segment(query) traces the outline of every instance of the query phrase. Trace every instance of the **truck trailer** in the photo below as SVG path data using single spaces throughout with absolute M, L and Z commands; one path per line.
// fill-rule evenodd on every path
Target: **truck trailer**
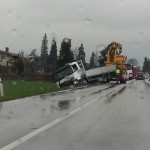
M 77 62 L 72 62 L 67 64 L 56 71 L 53 75 L 53 81 L 60 87 L 67 85 L 73 85 L 82 84 L 86 84 L 94 81 L 95 82 L 109 82 L 111 79 L 111 74 L 114 74 L 116 67 L 116 65 L 101 67 L 95 68 L 85 71 L 82 61 L 75 61 Z

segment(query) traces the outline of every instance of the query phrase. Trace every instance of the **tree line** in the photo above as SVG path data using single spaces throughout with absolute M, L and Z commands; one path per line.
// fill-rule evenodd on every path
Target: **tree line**
M 24 72 L 33 73 L 37 71 L 45 73 L 51 73 L 51 74 L 57 70 L 59 68 L 63 66 L 67 63 L 69 63 L 75 61 L 82 60 L 83 64 L 85 68 L 86 69 L 88 65 L 87 65 L 85 57 L 86 57 L 85 51 L 84 50 L 84 46 L 82 42 L 78 49 L 74 50 L 71 47 L 72 43 L 71 39 L 67 38 L 65 38 L 62 40 L 60 49 L 58 54 L 58 52 L 57 43 L 54 37 L 52 40 L 50 50 L 48 47 L 48 38 L 46 33 L 45 33 L 42 40 L 41 47 L 41 53 L 39 57 L 37 54 L 37 53 L 36 49 L 31 50 L 31 52 L 27 57 L 27 58 L 24 57 L 24 53 L 23 51 L 19 52 L 19 59 L 16 60 L 13 67 L 12 66 L 12 70 L 18 74 L 23 74 Z
M 85 56 L 84 47 L 82 43 L 81 44 L 76 52 L 77 56 L 75 55 L 75 51 L 72 50 L 71 45 L 72 43 L 71 39 L 67 38 L 64 38 L 61 43 L 61 48 L 60 46 L 59 55 L 58 53 L 56 40 L 54 38 L 52 41 L 51 47 L 50 54 L 48 54 L 48 44 L 47 35 L 45 34 L 42 41 L 41 52 L 41 63 L 45 69 L 43 70 L 47 70 L 47 69 L 53 72 L 57 69 L 63 66 L 67 63 L 69 63 L 75 61 L 82 60 L 84 66 L 86 69 L 86 63 Z
M 150 73 L 150 59 L 146 57 L 144 59 L 143 68 L 143 72 L 146 73 Z
M 28 61 L 25 61 L 24 58 L 24 53 L 23 51 L 19 53 L 19 58 L 14 64 L 13 68 L 12 68 L 14 72 L 18 73 L 16 74 L 21 74 L 26 71 L 26 72 L 33 73 L 38 70 L 39 71 L 46 73 L 51 73 L 51 74 L 57 70 L 59 68 L 63 66 L 67 63 L 69 63 L 75 61 L 82 60 L 84 66 L 86 70 L 92 68 L 94 68 L 98 66 L 105 66 L 106 56 L 108 49 L 109 45 L 102 50 L 101 51 L 99 54 L 92 52 L 91 51 L 90 63 L 87 63 L 85 57 L 86 59 L 86 54 L 85 52 L 83 43 L 77 48 L 76 49 L 72 49 L 71 44 L 72 46 L 72 40 L 68 38 L 64 38 L 61 43 L 61 46 L 59 52 L 58 51 L 56 39 L 54 37 L 52 40 L 50 48 L 48 48 L 48 38 L 46 33 L 45 33 L 42 40 L 41 47 L 41 52 L 40 56 L 37 55 L 36 50 L 37 49 L 32 50 L 30 54 L 28 56 Z M 150 60 L 146 57 L 145 57 L 143 65 L 143 72 L 150 72 Z M 132 63 L 134 65 L 138 65 L 138 63 L 136 59 L 134 58 L 132 58 L 128 60 L 128 63 Z

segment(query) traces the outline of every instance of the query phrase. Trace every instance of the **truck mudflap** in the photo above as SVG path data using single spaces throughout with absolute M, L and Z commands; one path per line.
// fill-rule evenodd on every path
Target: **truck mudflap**
M 121 84 L 122 83 L 126 83 L 127 79 L 127 75 L 125 74 L 120 74 L 119 79 Z

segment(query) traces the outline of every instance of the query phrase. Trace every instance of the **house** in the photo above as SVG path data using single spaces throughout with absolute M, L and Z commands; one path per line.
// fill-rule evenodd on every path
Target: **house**
M 14 53 L 9 52 L 9 48 L 7 47 L 6 46 L 5 51 L 1 50 L 0 51 L 0 65 L 3 66 L 12 66 L 14 64 L 15 60 L 17 60 L 19 57 L 19 55 Z

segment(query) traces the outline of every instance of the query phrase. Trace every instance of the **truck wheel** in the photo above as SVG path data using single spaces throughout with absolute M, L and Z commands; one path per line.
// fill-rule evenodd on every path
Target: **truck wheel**
M 107 83 L 108 81 L 107 77 L 105 76 L 103 76 L 102 81 L 103 83 Z
M 126 84 L 126 80 L 121 80 L 123 81 L 120 81 L 121 84 Z
M 82 81 L 81 81 L 83 85 L 89 84 L 88 83 L 86 79 L 82 79 Z
M 106 78 L 106 83 L 109 83 L 110 81 L 110 80 L 107 76 Z
M 108 77 L 104 76 L 104 83 L 107 83 L 107 78 Z

